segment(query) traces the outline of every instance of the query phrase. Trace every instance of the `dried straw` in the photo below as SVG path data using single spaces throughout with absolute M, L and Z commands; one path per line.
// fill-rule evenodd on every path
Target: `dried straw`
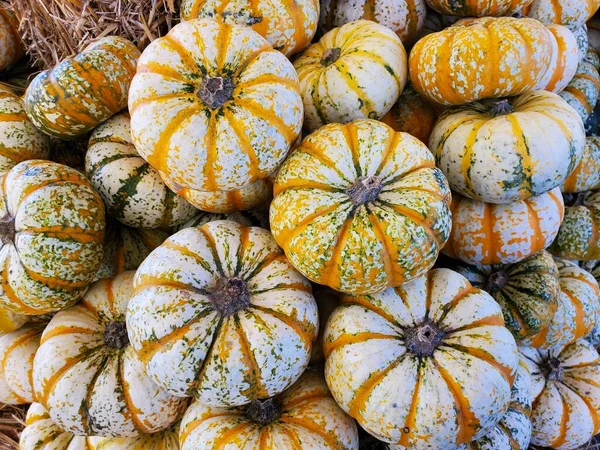
M 0 450 L 19 450 L 18 440 L 19 442 L 19 434 L 24 427 L 24 423 L 27 407 L 25 406 L 0 405 Z
M 19 31 L 33 64 L 42 69 L 50 68 L 67 57 L 75 55 L 94 40 L 109 35 L 119 35 L 134 41 L 141 50 L 151 41 L 165 34 L 176 22 L 176 4 L 179 0 L 10 0 L 12 7 L 20 21 Z

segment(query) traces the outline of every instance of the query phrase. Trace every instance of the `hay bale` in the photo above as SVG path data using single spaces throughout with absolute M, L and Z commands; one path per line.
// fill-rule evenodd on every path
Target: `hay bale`
M 119 35 L 131 40 L 142 50 L 154 39 L 163 35 L 176 23 L 176 0 L 10 0 L 12 8 L 20 22 L 19 31 L 26 50 L 33 64 L 42 69 L 49 69 L 66 58 L 77 54 L 91 42 L 106 35 Z
M 4 405 L 0 404 L 0 450 L 19 450 L 19 437 L 20 433 L 24 427 L 27 406 L 18 406 Z

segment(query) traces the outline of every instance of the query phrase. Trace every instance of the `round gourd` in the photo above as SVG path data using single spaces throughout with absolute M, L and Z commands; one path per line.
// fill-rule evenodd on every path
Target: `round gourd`
M 600 0 L 535 0 L 523 9 L 523 13 L 529 17 L 536 19 L 546 24 L 554 23 L 567 26 L 572 29 L 579 27 L 592 17 L 598 9 L 600 5 Z
M 576 73 L 579 64 L 582 57 L 586 53 L 580 47 L 580 35 L 576 35 L 572 32 L 567 27 L 555 24 L 550 24 L 546 26 L 551 32 L 555 41 L 555 45 L 553 51 L 553 61 L 550 65 L 545 79 L 537 87 L 541 89 L 557 93 L 562 91 L 569 83 Z M 587 39 L 584 44 L 587 46 Z
M 4 70 L 21 59 L 25 53 L 18 30 L 19 24 L 17 19 L 12 11 L 4 7 L 0 7 L 0 70 Z
M 90 435 L 106 437 L 133 437 L 166 429 L 180 417 L 188 402 L 184 399 L 173 397 L 152 382 L 129 342 L 125 320 L 126 307 L 133 293 L 133 282 L 134 272 L 125 272 L 111 279 L 104 279 L 93 284 L 81 302 L 56 314 L 42 334 L 41 343 L 34 360 L 33 381 L 36 399 L 47 409 L 52 419 L 61 429 L 79 435 Z
M 308 365 L 312 344 L 317 337 L 318 323 L 317 308 L 309 283 L 287 261 L 268 231 L 258 227 L 244 227 L 232 221 L 213 221 L 201 227 L 183 229 L 172 236 L 153 252 L 138 269 L 135 280 L 135 294 L 129 303 L 127 321 L 131 341 L 154 381 L 177 396 L 194 396 L 207 406 L 237 406 L 278 394 L 297 380 Z
M 563 182 L 562 189 L 563 193 L 574 193 L 583 192 L 600 188 L 600 137 L 596 136 L 587 136 L 586 138 L 582 157 L 579 163 Z
M 595 320 L 594 326 L 585 338 L 589 342 L 596 346 L 600 346 L 600 308 Z M 600 260 L 595 260 L 591 261 L 580 261 L 578 265 L 590 273 L 591 273 L 596 281 L 600 280 Z
M 245 227 L 259 226 L 268 230 L 268 215 L 266 212 L 255 210 L 257 211 L 244 211 L 225 214 L 211 213 L 201 211 L 195 216 L 176 228 L 177 231 L 187 228 L 198 227 L 210 222 L 220 220 L 228 220 L 236 222 Z
M 506 264 L 519 262 L 545 248 L 551 244 L 557 234 L 564 216 L 564 206 L 562 196 L 558 187 L 547 193 L 509 204 L 490 204 L 466 198 L 454 193 L 451 206 L 452 218 L 452 231 L 443 252 L 449 256 L 459 259 L 469 264 L 483 265 Z
M 584 61 L 580 63 L 574 76 L 569 83 L 566 88 L 559 93 L 562 98 L 566 100 L 568 104 L 578 112 L 583 121 L 586 121 L 596 105 L 598 101 L 600 90 L 600 76 L 597 69 L 591 64 Z
M 353 21 L 364 19 L 374 21 L 391 29 L 399 36 L 405 46 L 415 41 L 423 27 L 427 13 L 425 0 L 401 0 L 397 1 L 383 0 L 361 0 L 357 1 L 347 0 L 322 0 L 319 23 L 322 29 L 326 31 L 339 27 Z
M 543 250 L 520 262 L 508 265 L 476 266 L 457 264 L 456 271 L 467 278 L 473 286 L 483 289 L 490 293 L 502 308 L 506 325 L 516 339 L 520 340 L 536 334 L 551 322 L 557 309 L 558 299 L 560 294 L 559 273 L 557 266 L 549 252 Z
M 556 312 L 550 322 L 545 326 L 540 328 L 538 333 L 523 339 L 522 345 L 546 349 L 568 344 L 587 335 L 594 326 L 596 317 L 600 312 L 600 301 L 598 284 L 591 274 L 569 261 L 556 259 L 560 280 L 560 290 Z
M 213 407 L 196 402 L 191 405 L 182 421 L 180 435 L 181 450 L 207 450 L 225 448 L 229 450 L 291 449 L 298 450 L 358 450 L 358 434 L 355 422 L 343 412 L 335 402 L 321 374 L 314 371 L 307 371 L 293 386 L 278 396 L 262 400 L 255 400 L 246 406 L 234 407 Z
M 325 358 L 323 348 L 323 337 L 328 319 L 339 304 L 339 299 L 336 292 L 327 288 L 319 287 L 314 291 L 314 295 L 317 302 L 319 315 L 319 334 L 313 346 L 310 363 L 311 366 L 317 366 L 322 364 L 325 362 Z
M 46 323 L 29 323 L 14 331 L 0 336 L 0 402 L 13 405 L 31 403 L 34 399 L 32 380 L 33 362 L 35 354 L 40 344 L 40 338 Z
M 403 90 L 406 83 L 407 75 L 406 53 L 400 39 L 389 28 L 368 20 L 358 20 L 329 31 L 316 43 L 307 48 L 294 62 L 299 79 L 305 114 L 304 126 L 309 132 L 329 123 L 345 123 L 364 118 L 378 119 L 384 116 L 392 107 Z
M 136 64 L 140 53 L 136 46 L 124 38 L 116 36 L 109 36 L 92 43 L 76 56 L 62 62 L 52 69 L 41 72 L 30 84 L 25 94 L 24 103 L 28 116 L 35 126 L 45 133 L 63 139 L 72 139 L 85 134 L 127 106 L 127 102 L 129 86 L 136 70 Z
M 234 2 L 222 0 L 183 0 L 181 4 L 181 13 L 182 19 L 187 20 L 198 18 L 219 20 L 229 24 L 237 24 L 250 27 L 256 32 L 265 38 L 273 48 L 289 56 L 301 51 L 310 43 L 316 32 L 319 16 L 319 3 L 315 0 L 294 1 L 290 0 L 274 0 L 258 2 L 243 0 Z
M 530 369 L 532 380 L 533 406 L 531 418 L 532 424 L 532 444 L 560 450 L 574 449 L 588 442 L 600 428 L 600 357 L 592 345 L 582 339 L 574 343 L 549 350 L 539 350 L 531 348 L 522 348 L 521 351 Z
M 467 197 L 484 202 L 505 204 L 543 194 L 562 184 L 567 177 L 581 160 L 585 143 L 585 131 L 582 121 L 576 112 L 559 95 L 544 91 L 535 91 L 510 99 L 477 102 L 461 107 L 449 109 L 441 115 L 435 125 L 428 145 L 436 159 L 436 165 L 444 172 L 452 189 Z
M 4 176 L 0 189 L 0 259 L 1 275 L 0 307 L 23 314 L 41 314 L 61 309 L 74 303 L 82 297 L 101 264 L 105 222 L 102 200 L 81 172 L 49 161 L 31 160 L 20 163 Z
M 600 70 L 600 57 L 596 51 L 590 48 L 587 52 L 584 58 L 584 61 L 590 64 L 596 68 L 596 70 Z
M 297 76 L 292 65 L 283 54 L 271 48 L 265 39 L 248 27 L 225 24 L 210 19 L 195 19 L 175 26 L 167 35 L 152 42 L 143 53 L 130 89 L 129 106 L 133 142 L 140 155 L 159 171 L 173 190 L 186 189 L 213 191 L 233 191 L 265 178 L 282 162 L 301 131 L 303 111 Z
M 452 0 L 427 0 L 427 5 L 439 13 L 452 16 L 469 17 L 504 16 L 508 16 L 520 12 L 522 8 L 530 4 L 532 0 L 464 0 L 460 1 Z
M 197 212 L 193 206 L 170 190 L 163 182 L 158 172 L 139 155 L 131 141 L 130 118 L 128 113 L 122 113 L 114 116 L 94 130 L 90 138 L 89 145 L 85 160 L 85 171 L 93 186 L 103 199 L 109 214 L 124 224 L 131 227 L 152 229 L 170 227 L 181 223 L 191 218 Z
M 410 53 L 409 64 L 411 83 L 420 94 L 433 101 L 448 105 L 460 105 L 486 98 L 494 98 L 517 95 L 537 88 L 540 83 L 547 84 L 546 75 L 553 61 L 556 41 L 551 31 L 536 20 L 506 17 L 496 18 L 488 17 L 457 24 L 436 33 L 429 34 L 416 43 Z
M 449 210 L 450 192 L 443 174 L 435 167 L 433 157 L 423 143 L 406 133 L 398 133 L 378 121 L 363 120 L 344 125 L 331 124 L 308 136 L 282 167 L 276 179 L 270 211 L 271 230 L 276 241 L 284 250 L 291 264 L 312 281 L 342 292 L 359 294 L 380 291 L 390 286 L 396 286 L 424 274 L 430 269 L 449 236 L 451 221 Z
M 18 329 L 28 322 L 32 316 L 25 315 L 12 312 L 3 308 L 0 308 L 0 335 L 14 331 Z
M 482 437 L 496 425 L 508 407 L 518 361 L 518 352 L 514 338 L 505 327 L 500 307 L 489 294 L 474 287 L 461 275 L 446 269 L 434 269 L 426 275 L 403 285 L 377 294 L 361 296 L 345 296 L 340 307 L 330 316 L 324 338 L 324 348 L 326 357 L 325 376 L 336 402 L 367 431 L 381 440 L 415 450 L 452 448 Z

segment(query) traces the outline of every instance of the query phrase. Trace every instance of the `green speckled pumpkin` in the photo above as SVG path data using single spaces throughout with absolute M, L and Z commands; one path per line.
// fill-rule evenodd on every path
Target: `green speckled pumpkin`
M 596 136 L 587 136 L 581 160 L 571 173 L 565 179 L 561 189 L 563 193 L 574 193 L 583 192 L 600 188 L 600 137 Z

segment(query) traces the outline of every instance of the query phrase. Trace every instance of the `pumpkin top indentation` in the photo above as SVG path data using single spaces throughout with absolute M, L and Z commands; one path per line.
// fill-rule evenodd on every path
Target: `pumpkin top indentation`
M 340 58 L 341 54 L 341 48 L 336 47 L 334 48 L 330 48 L 326 49 L 323 53 L 322 59 L 320 61 L 321 64 L 326 67 L 334 63 Z
M 246 417 L 255 423 L 264 426 L 268 425 L 278 420 L 282 414 L 282 405 L 276 398 L 269 398 L 268 399 L 262 400 L 257 399 L 248 404 L 245 411 Z
M 356 207 L 376 200 L 383 186 L 381 179 L 376 176 L 366 176 L 358 179 L 351 187 L 346 190 L 346 194 L 349 196 L 352 204 Z
M 205 77 L 200 84 L 196 95 L 202 100 L 205 105 L 212 109 L 216 109 L 222 106 L 226 102 L 232 98 L 234 87 L 233 80 L 229 78 L 219 77 Z
M 114 349 L 123 349 L 129 345 L 129 340 L 126 325 L 124 322 L 107 322 L 104 333 L 104 342 L 107 347 Z
M 240 278 L 234 277 L 230 278 L 222 278 L 218 283 L 216 291 L 211 296 L 213 304 L 218 311 L 224 316 L 227 317 L 247 308 L 250 306 L 250 293 L 246 282 Z
M 441 341 L 444 336 L 444 334 L 437 325 L 431 319 L 427 318 L 421 325 L 415 327 L 406 329 L 405 332 L 406 346 L 408 351 L 420 357 L 425 356 L 431 356 Z

